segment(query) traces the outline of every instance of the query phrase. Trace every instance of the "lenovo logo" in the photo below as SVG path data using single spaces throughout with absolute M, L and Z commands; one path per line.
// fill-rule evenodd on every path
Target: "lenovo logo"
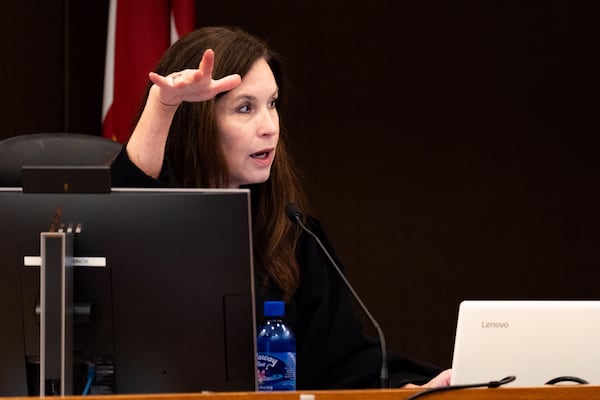
M 481 327 L 484 328 L 509 328 L 510 326 L 511 325 L 507 322 L 490 322 L 482 321 L 481 323 Z

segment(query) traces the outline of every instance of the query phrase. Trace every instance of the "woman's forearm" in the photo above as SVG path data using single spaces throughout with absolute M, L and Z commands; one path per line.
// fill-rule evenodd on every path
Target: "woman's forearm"
M 171 123 L 178 106 L 168 105 L 162 104 L 159 100 L 156 92 L 160 90 L 156 85 L 151 88 L 148 99 L 141 116 L 128 142 L 126 150 L 131 161 L 146 174 L 154 178 L 159 176 L 163 164 L 165 147 Z

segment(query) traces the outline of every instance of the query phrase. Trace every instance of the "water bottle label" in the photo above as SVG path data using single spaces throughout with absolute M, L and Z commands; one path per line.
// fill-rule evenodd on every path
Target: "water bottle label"
M 257 358 L 257 365 L 258 391 L 291 391 L 296 390 L 296 356 L 294 352 L 276 352 L 272 353 L 258 353 Z

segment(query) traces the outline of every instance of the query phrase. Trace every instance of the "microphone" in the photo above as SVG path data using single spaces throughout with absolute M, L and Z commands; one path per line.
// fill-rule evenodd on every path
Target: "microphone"
M 316 241 L 345 285 L 368 318 L 378 334 L 380 346 L 381 360 L 382 363 L 380 371 L 380 388 L 390 388 L 390 383 L 387 358 L 387 351 L 385 339 L 383 332 L 375 319 L 371 314 L 332 257 L 316 234 L 306 227 L 302 220 L 303 214 L 297 203 L 290 203 L 285 208 L 286 215 L 292 222 L 297 224 Z

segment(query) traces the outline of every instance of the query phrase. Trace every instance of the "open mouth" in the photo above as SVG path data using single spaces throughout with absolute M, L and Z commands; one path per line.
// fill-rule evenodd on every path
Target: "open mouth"
M 251 154 L 250 156 L 251 158 L 260 159 L 265 159 L 269 156 L 270 152 L 268 151 L 262 151 L 264 152 L 259 152 Z

